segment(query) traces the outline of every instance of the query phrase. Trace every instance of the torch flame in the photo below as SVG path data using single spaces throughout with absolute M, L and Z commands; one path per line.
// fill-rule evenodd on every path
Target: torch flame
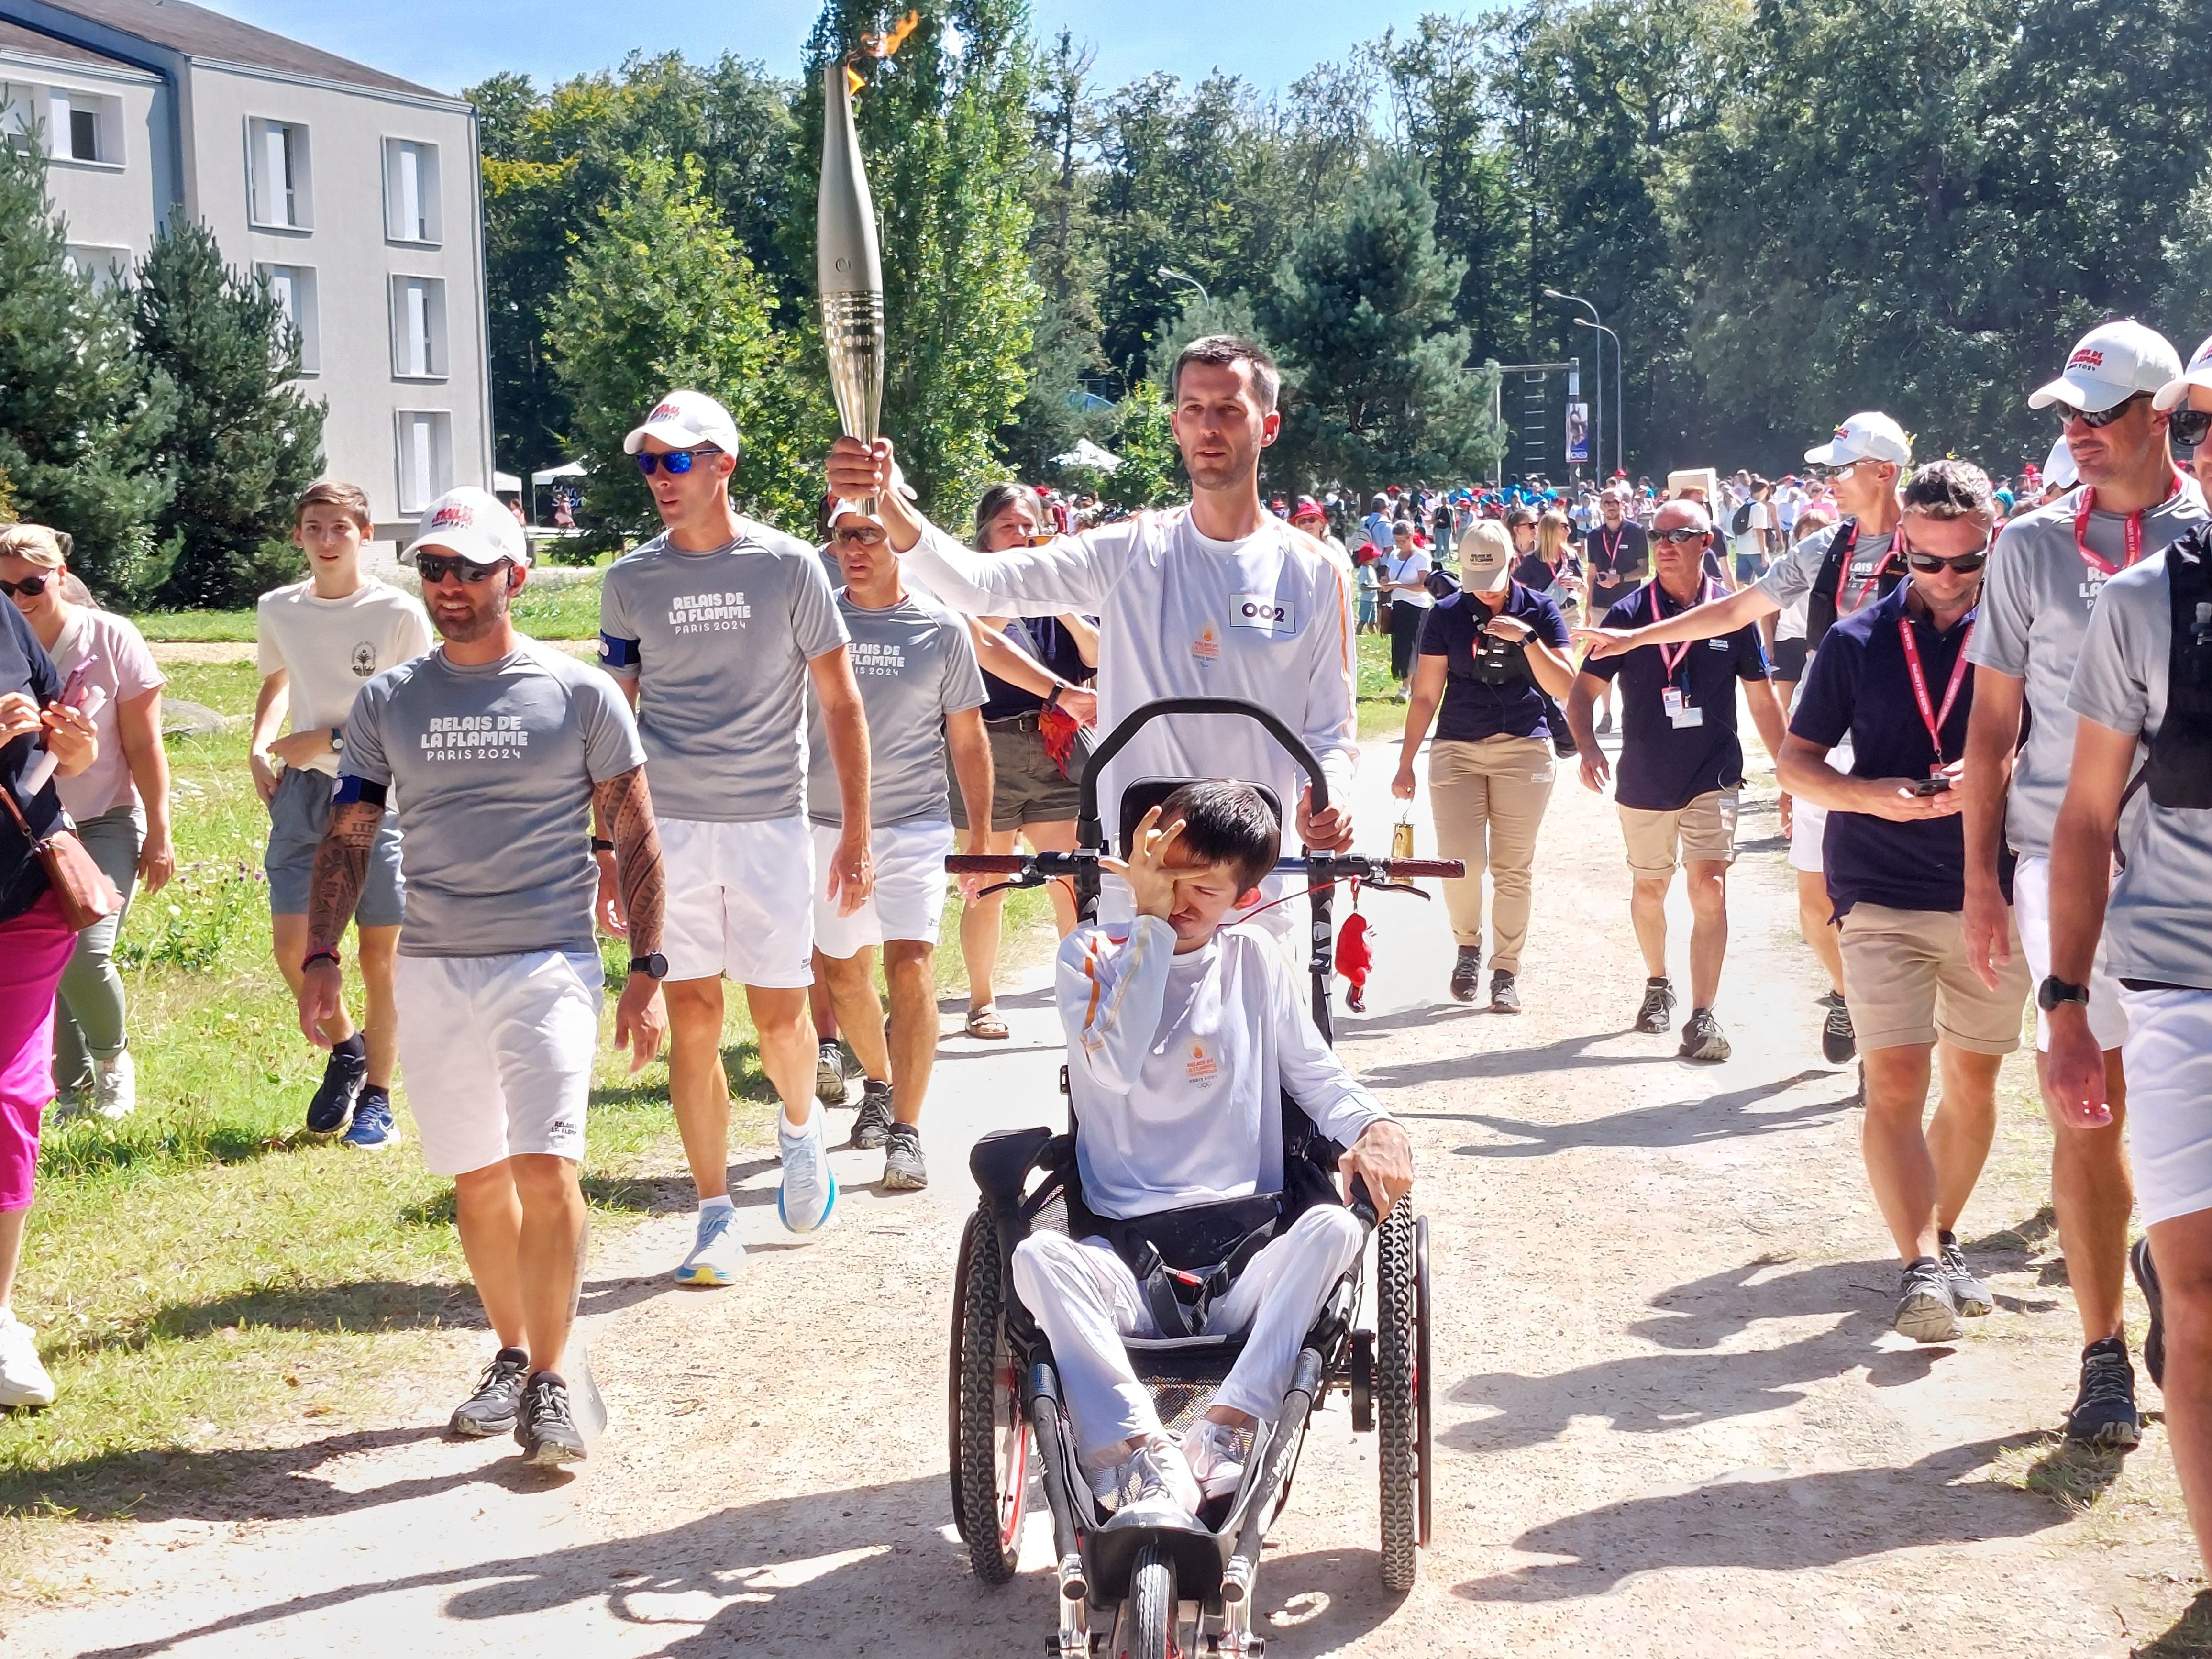
M 909 10 L 887 33 L 862 36 L 862 50 L 867 56 L 879 59 L 890 58 L 920 24 L 919 9 Z

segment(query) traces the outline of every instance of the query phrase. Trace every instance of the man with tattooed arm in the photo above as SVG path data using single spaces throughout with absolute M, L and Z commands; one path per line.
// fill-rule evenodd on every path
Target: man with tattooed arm
M 455 1179 L 458 1228 L 472 1277 L 501 1348 L 451 1425 L 462 1436 L 514 1431 L 528 1462 L 549 1466 L 582 1458 L 587 1449 L 562 1370 L 581 1280 L 587 1222 L 578 1180 L 603 975 L 593 932 L 592 824 L 610 842 L 633 957 L 617 1011 L 614 1037 L 638 1071 L 658 1053 L 665 1033 L 662 859 L 635 722 L 619 689 L 598 670 L 517 634 L 508 608 L 527 578 L 531 553 L 511 514 L 488 492 L 464 487 L 433 502 L 403 560 L 416 566 L 441 647 L 369 679 L 353 706 L 327 829 L 316 852 L 299 1006 L 303 1030 L 316 1042 L 342 993 L 338 945 L 359 896 L 387 797 L 400 816 L 406 889 L 395 990 L 408 1104 L 429 1170 Z

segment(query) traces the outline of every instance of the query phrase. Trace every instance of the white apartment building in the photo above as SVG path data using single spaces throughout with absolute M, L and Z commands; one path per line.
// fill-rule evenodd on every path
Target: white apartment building
M 489 487 L 493 465 L 477 137 L 470 104 L 178 0 L 0 0 L 0 141 L 39 143 L 48 155 L 48 191 L 66 221 L 71 258 L 101 281 L 129 267 L 172 214 L 209 225 L 232 264 L 263 273 L 302 331 L 302 390 L 328 404 L 324 440 L 327 471 L 368 492 L 381 540 L 399 538 L 431 498 L 457 483 Z

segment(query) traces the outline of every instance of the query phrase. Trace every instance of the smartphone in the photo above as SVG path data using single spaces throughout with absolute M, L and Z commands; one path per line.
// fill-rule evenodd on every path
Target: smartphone
M 67 677 L 58 701 L 72 708 L 77 708 L 77 699 L 88 673 L 89 659 L 78 664 Z
M 1914 785 L 1913 792 L 1917 796 L 1929 797 L 1947 792 L 1953 787 L 1953 779 L 1948 775 L 1936 775 L 1920 781 Z

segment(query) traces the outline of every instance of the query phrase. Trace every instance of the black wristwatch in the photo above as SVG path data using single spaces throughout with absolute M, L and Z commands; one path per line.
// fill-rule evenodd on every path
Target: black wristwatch
M 611 852 L 615 850 L 615 843 L 611 840 L 595 836 L 590 838 L 590 847 L 593 854 L 603 852 Z
M 334 753 L 343 754 L 345 745 L 343 732 L 340 728 L 333 727 L 331 732 L 330 745 Z
M 2075 1003 L 2087 1006 L 2090 999 L 2089 988 L 2085 985 L 2073 984 L 2053 975 L 2045 977 L 2039 988 L 2036 999 L 2039 1008 L 2048 1014 L 2064 1003 Z
M 668 966 L 665 956 L 658 951 L 647 955 L 633 957 L 629 963 L 629 972 L 633 975 L 641 974 L 656 981 L 665 980 L 668 971 Z

